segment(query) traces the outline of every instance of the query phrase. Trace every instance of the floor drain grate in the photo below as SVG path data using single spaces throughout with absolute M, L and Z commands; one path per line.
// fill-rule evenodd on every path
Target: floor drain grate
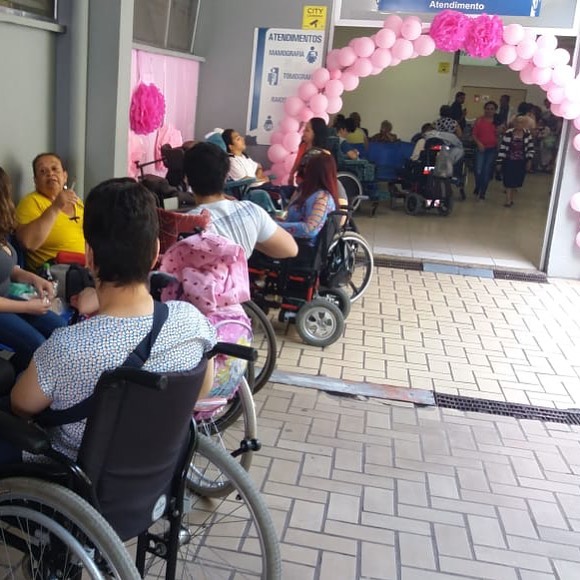
M 435 402 L 437 406 L 452 409 L 468 412 L 475 412 L 506 416 L 513 417 L 519 419 L 530 419 L 542 421 L 553 422 L 575 425 L 580 425 L 580 411 L 564 410 L 520 404 L 451 395 L 435 393 Z
M 511 270 L 502 270 L 496 269 L 493 270 L 494 278 L 499 279 L 543 283 L 547 283 L 548 281 L 546 274 L 542 272 L 530 272 Z
M 374 262 L 375 266 L 388 268 L 421 271 L 423 270 L 423 262 L 419 260 L 409 260 L 392 258 L 387 256 L 374 256 Z

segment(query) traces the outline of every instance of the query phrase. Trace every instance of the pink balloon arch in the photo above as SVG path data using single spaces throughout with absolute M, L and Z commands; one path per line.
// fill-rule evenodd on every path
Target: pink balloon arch
M 372 36 L 352 39 L 346 47 L 331 50 L 327 55 L 325 68 L 316 69 L 309 80 L 300 84 L 297 95 L 288 97 L 284 104 L 285 116 L 272 136 L 267 156 L 272 163 L 272 171 L 281 183 L 285 183 L 296 157 L 301 138 L 300 124 L 316 116 L 329 121 L 329 116 L 342 110 L 342 93 L 358 88 L 360 78 L 379 74 L 388 67 L 396 66 L 403 61 L 432 54 L 436 49 L 451 52 L 464 49 L 472 57 L 487 58 L 494 56 L 501 63 L 518 72 L 522 82 L 529 85 L 536 84 L 544 90 L 551 104 L 551 110 L 555 115 L 571 121 L 578 132 L 573 140 L 573 147 L 580 153 L 580 75 L 576 76 L 573 68 L 569 65 L 570 55 L 568 51 L 558 47 L 557 37 L 550 34 L 537 36 L 519 24 L 504 25 L 498 16 L 483 15 L 473 18 L 456 11 L 446 10 L 436 16 L 430 26 L 416 16 L 401 17 L 393 13 L 385 19 L 382 29 Z M 570 203 L 573 210 L 580 212 L 580 192 L 573 196 Z M 580 248 L 580 232 L 576 238 L 576 243 Z

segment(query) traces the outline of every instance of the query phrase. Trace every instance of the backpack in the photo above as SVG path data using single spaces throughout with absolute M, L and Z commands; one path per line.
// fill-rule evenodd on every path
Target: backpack
M 450 153 L 450 147 L 446 145 L 441 145 L 441 149 L 437 154 L 435 161 L 434 174 L 436 177 L 445 178 L 449 178 L 453 176 L 453 164 L 452 159 Z
M 323 285 L 329 288 L 344 286 L 350 282 L 355 264 L 355 251 L 351 245 L 341 237 L 336 239 L 334 244 L 329 251 L 327 261 L 321 272 L 321 281 Z

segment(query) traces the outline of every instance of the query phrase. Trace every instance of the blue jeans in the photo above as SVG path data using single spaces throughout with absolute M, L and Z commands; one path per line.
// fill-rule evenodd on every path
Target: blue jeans
M 484 199 L 487 191 L 488 185 L 492 177 L 493 169 L 498 150 L 494 147 L 492 148 L 487 148 L 483 151 L 477 149 L 475 153 L 475 190 L 481 199 Z
M 256 204 L 260 206 L 270 214 L 275 214 L 276 208 L 268 192 L 262 189 L 249 189 L 244 196 L 244 199 L 251 201 Z
M 52 312 L 41 315 L 32 315 L 8 313 L 0 313 L 0 342 L 16 352 L 11 359 L 17 373 L 26 369 L 36 349 L 51 335 L 54 330 L 67 324 L 64 319 Z

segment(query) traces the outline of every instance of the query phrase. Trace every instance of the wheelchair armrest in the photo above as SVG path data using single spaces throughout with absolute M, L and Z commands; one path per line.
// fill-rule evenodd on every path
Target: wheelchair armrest
M 158 390 L 162 390 L 166 388 L 168 383 L 168 377 L 163 374 L 155 373 L 141 369 L 128 366 L 120 366 L 111 371 L 107 371 L 102 375 L 113 380 L 122 380 L 148 388 Z
M 224 191 L 229 191 L 233 189 L 240 188 L 245 188 L 256 182 L 258 180 L 254 177 L 248 177 L 243 179 L 235 180 L 230 180 L 225 182 L 224 187 Z
M 17 448 L 32 454 L 39 455 L 45 454 L 51 450 L 51 444 L 47 433 L 37 425 L 22 418 L 14 416 L 5 412 L 0 412 L 0 438 L 8 442 Z
M 231 343 L 219 342 L 206 354 L 209 359 L 219 354 L 227 355 L 242 359 L 247 361 L 254 362 L 257 360 L 258 354 L 257 350 L 253 348 Z

